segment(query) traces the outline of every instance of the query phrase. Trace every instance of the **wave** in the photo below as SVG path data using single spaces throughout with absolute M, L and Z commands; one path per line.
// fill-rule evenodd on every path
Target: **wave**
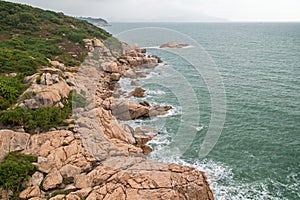
M 208 182 L 216 200 L 281 200 L 286 200 L 282 196 L 279 189 L 277 194 L 271 194 L 269 188 L 270 186 L 275 187 L 282 187 L 281 183 L 274 181 L 276 180 L 268 179 L 261 181 L 261 180 L 253 182 L 248 183 L 238 180 L 235 178 L 231 168 L 223 163 L 212 160 L 207 159 L 201 160 L 193 160 L 185 159 L 181 157 L 172 155 L 167 149 L 168 144 L 170 144 L 171 140 L 168 133 L 164 133 L 159 135 L 150 142 L 148 144 L 152 146 L 155 150 L 148 155 L 149 159 L 167 163 L 176 163 L 182 165 L 192 166 L 201 171 L 205 172 L 208 178 Z M 300 185 L 295 185 L 296 187 Z

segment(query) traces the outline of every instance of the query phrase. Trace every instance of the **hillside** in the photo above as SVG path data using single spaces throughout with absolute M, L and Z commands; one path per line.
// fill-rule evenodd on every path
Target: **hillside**
M 99 27 L 100 25 L 100 27 L 103 26 L 110 26 L 110 24 L 105 20 L 101 18 L 84 17 L 79 17 L 77 18 L 83 20 L 87 21 L 92 24 Z
M 5 109 L 12 105 L 27 86 L 22 83 L 23 76 L 35 74 L 39 67 L 51 65 L 47 59 L 58 61 L 67 66 L 79 66 L 87 55 L 88 50 L 82 40 L 85 38 L 98 38 L 103 40 L 112 36 L 105 31 L 92 25 L 85 21 L 80 20 L 67 16 L 62 13 L 57 13 L 50 11 L 46 11 L 29 6 L 2 1 L 0 1 L 0 49 L 0 109 Z M 9 77 L 3 74 L 17 73 L 17 76 Z

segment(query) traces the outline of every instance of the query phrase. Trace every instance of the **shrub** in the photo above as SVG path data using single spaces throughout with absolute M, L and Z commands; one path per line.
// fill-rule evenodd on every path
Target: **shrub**
M 78 108 L 82 107 L 81 108 L 86 106 L 87 102 L 85 97 L 83 96 L 85 92 L 81 90 L 81 92 L 80 92 L 81 94 L 78 94 L 74 89 L 71 94 L 72 100 L 72 104 L 73 108 Z
M 25 84 L 22 83 L 24 75 L 20 74 L 19 76 L 13 77 L 0 75 L 0 109 L 2 110 L 6 109 L 11 105 L 16 102 L 16 101 L 19 96 L 28 86 L 29 85 Z
M 0 123 L 4 126 L 24 126 L 24 129 L 28 132 L 33 133 L 36 128 L 38 127 L 42 129 L 44 131 L 46 131 L 53 127 L 61 126 L 66 125 L 64 121 L 66 119 L 70 117 L 71 113 L 71 109 L 69 105 L 65 105 L 65 107 L 64 108 L 54 107 L 41 107 L 35 110 L 24 110 L 24 109 L 20 107 L 16 107 L 16 108 L 12 110 L 2 111 L 0 114 Z
M 38 161 L 36 156 L 22 154 L 17 152 L 10 152 L 6 157 L 4 161 L 5 162 L 0 163 L 0 187 L 6 190 L 11 190 L 13 193 L 13 198 L 17 198 L 20 191 L 24 190 L 23 183 L 26 181 L 28 181 L 30 176 L 35 172 L 35 168 L 33 164 L 30 162 L 34 162 Z

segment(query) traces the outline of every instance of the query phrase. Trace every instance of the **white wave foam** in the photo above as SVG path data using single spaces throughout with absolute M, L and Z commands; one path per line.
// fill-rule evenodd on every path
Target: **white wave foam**
M 146 94 L 151 95 L 165 95 L 166 93 L 164 91 L 160 90 L 146 90 Z
M 262 182 L 260 181 L 248 183 L 242 182 L 235 179 L 231 168 L 222 163 L 211 160 L 206 159 L 201 161 L 188 161 L 181 158 L 177 156 L 172 156 L 172 153 L 168 152 L 167 147 L 171 140 L 163 139 L 167 136 L 163 136 L 157 140 L 155 139 L 151 142 L 159 142 L 154 151 L 149 154 L 148 158 L 150 159 L 168 163 L 176 163 L 181 165 L 185 165 L 192 166 L 198 169 L 198 170 L 205 171 L 208 178 L 208 181 L 213 192 L 214 196 L 216 200 L 276 200 L 280 200 L 284 199 L 279 192 L 275 196 L 269 192 L 268 185 L 274 185 L 279 184 L 270 179 L 266 180 Z M 163 141 L 167 142 L 164 144 L 162 144 Z
M 199 132 L 204 129 L 204 126 L 199 126 L 197 127 L 194 128 Z

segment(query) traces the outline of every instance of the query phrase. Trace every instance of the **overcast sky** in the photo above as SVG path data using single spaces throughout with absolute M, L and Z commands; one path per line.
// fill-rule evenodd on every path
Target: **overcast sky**
M 24 3 L 50 10 L 61 11 L 69 15 L 78 16 L 83 16 L 100 17 L 106 19 L 111 22 L 118 21 L 194 21 L 220 21 L 224 20 L 233 21 L 300 21 L 300 0 L 8 0 L 15 2 Z

